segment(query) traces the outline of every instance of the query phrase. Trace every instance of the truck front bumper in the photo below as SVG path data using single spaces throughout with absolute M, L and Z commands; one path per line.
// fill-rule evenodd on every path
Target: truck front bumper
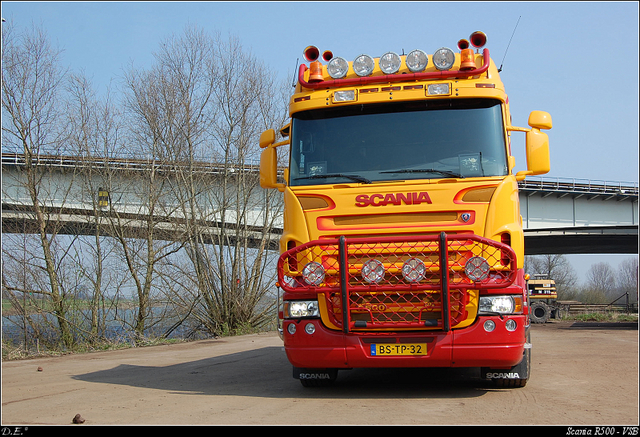
M 346 334 L 325 328 L 320 319 L 308 319 L 286 320 L 283 325 L 283 338 L 287 357 L 293 366 L 301 368 L 344 368 L 395 367 L 474 367 L 509 368 L 518 364 L 522 359 L 526 344 L 527 321 L 525 315 L 481 316 L 469 327 L 449 331 L 395 332 L 353 332 Z M 412 344 L 421 343 L 427 345 L 426 355 L 375 356 L 372 352 L 372 344 Z M 505 325 L 510 318 L 517 323 L 516 330 L 508 331 Z M 485 329 L 484 325 L 487 320 L 493 321 L 496 327 L 490 332 Z M 314 325 L 313 333 L 309 334 L 305 328 L 310 323 Z M 295 333 L 290 334 L 289 324 L 296 324 Z

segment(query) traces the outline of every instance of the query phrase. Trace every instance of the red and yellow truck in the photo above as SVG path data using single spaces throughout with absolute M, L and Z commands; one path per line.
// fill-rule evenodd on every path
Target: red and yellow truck
M 283 292 L 279 313 L 285 350 L 295 375 L 305 386 L 325 385 L 335 380 L 339 369 L 375 367 L 481 367 L 483 376 L 505 387 L 524 387 L 530 372 L 529 307 L 523 270 L 524 242 L 517 183 L 526 176 L 549 172 L 548 130 L 552 125 L 548 112 L 532 111 L 526 128 L 512 126 L 507 94 L 486 48 L 486 36 L 478 31 L 458 42 L 458 53 L 444 46 L 430 55 L 419 49 L 400 55 L 389 51 L 376 59 L 363 54 L 350 61 L 309 45 L 304 52 L 307 62 L 300 66 L 296 87 L 290 101 L 290 123 L 279 131 L 285 139 L 278 142 L 272 128 L 260 136 L 261 157 L 260 174 L 262 187 L 279 189 L 284 194 L 284 222 L 278 264 L 278 286 Z M 510 139 L 513 131 L 526 132 L 527 170 L 515 173 Z M 278 178 L 277 147 L 289 146 L 289 165 Z

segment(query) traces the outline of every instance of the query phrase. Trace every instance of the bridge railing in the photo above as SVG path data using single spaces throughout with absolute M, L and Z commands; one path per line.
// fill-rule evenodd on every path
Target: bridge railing
M 521 189 L 528 189 L 552 191 L 574 192 L 585 193 L 621 195 L 625 195 L 638 196 L 638 182 L 618 182 L 598 180 L 571 178 L 556 178 L 534 177 L 530 177 L 518 183 Z
M 225 163 L 208 162 L 203 160 L 199 160 L 189 163 L 185 161 L 175 160 L 174 161 L 158 159 L 154 159 L 149 157 L 93 157 L 50 155 L 38 155 L 34 157 L 36 165 L 59 168 L 66 168 L 71 169 L 86 166 L 97 167 L 108 166 L 114 168 L 130 170 L 146 170 L 153 166 L 154 168 L 172 170 L 172 169 L 181 168 L 185 169 L 190 168 L 195 171 L 211 173 L 219 173 L 226 167 L 239 167 L 236 163 L 232 163 L 225 166 Z M 23 166 L 26 162 L 24 154 L 2 152 L 2 166 Z M 259 168 L 259 160 L 255 160 L 247 159 L 242 166 L 245 171 L 249 171 L 256 172 Z
M 573 178 L 529 177 L 519 183 L 519 188 L 524 189 L 554 191 L 632 196 L 638 196 L 638 182 L 624 182 Z M 142 157 L 86 158 L 79 156 L 40 155 L 36 157 L 38 165 L 65 168 L 75 168 L 81 165 L 99 166 L 107 164 L 116 168 L 135 170 L 144 170 L 153 165 L 157 168 L 173 169 L 190 165 L 185 162 L 170 162 Z M 191 163 L 192 169 L 203 172 L 218 173 L 226 166 L 221 163 L 207 162 L 203 160 Z M 2 157 L 2 165 L 25 165 L 24 154 L 3 152 Z M 245 171 L 257 172 L 259 168 L 259 160 L 246 160 L 242 166 Z

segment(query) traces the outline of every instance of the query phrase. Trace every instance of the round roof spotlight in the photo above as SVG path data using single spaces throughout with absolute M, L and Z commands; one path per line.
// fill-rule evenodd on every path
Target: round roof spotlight
M 399 69 L 401 64 L 401 59 L 396 53 L 392 52 L 388 52 L 380 57 L 379 64 L 381 70 L 386 74 L 392 74 L 396 73 Z
M 383 279 L 385 274 L 384 265 L 380 261 L 371 259 L 364 263 L 361 270 L 362 276 L 365 281 L 369 283 L 377 283 Z
M 346 76 L 349 66 L 348 62 L 344 58 L 340 57 L 333 57 L 329 62 L 327 66 L 327 70 L 329 75 L 334 79 L 340 79 Z
M 470 41 L 472 45 L 476 48 L 480 48 L 484 46 L 485 45 L 487 41 L 487 37 L 484 33 L 480 31 L 475 31 L 477 32 L 472 33 L 470 37 Z
M 479 256 L 476 256 L 471 258 L 466 262 L 465 267 L 465 272 L 468 277 L 474 282 L 479 282 L 484 280 L 488 277 L 490 269 L 488 262 L 484 258 Z
M 409 70 L 414 73 L 420 72 L 424 70 L 428 64 L 428 56 L 424 51 L 416 49 L 410 52 L 406 57 L 405 62 Z
M 368 76 L 373 72 L 374 66 L 374 61 L 372 57 L 366 54 L 362 54 L 355 59 L 352 64 L 352 68 L 357 75 L 361 77 Z
M 308 62 L 312 62 L 317 60 L 319 56 L 319 50 L 317 47 L 313 46 L 308 46 L 303 52 L 303 54 L 305 58 Z
M 455 60 L 455 56 L 452 50 L 448 48 L 444 47 L 437 50 L 434 54 L 432 58 L 435 67 L 439 70 L 449 70 L 453 65 Z
M 402 269 L 402 274 L 405 280 L 414 283 L 418 282 L 425 278 L 426 268 L 425 264 L 420 260 L 416 258 L 412 258 L 404 262 Z

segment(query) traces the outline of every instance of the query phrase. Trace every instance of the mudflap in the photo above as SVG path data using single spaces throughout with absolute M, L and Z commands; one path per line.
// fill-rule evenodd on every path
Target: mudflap
M 522 361 L 509 369 L 503 369 L 481 368 L 481 378 L 492 381 L 497 387 L 512 388 L 525 387 L 531 375 L 531 348 L 530 335 L 527 331 L 527 341 L 525 344 L 525 348 Z
M 314 387 L 327 386 L 333 383 L 337 379 L 338 369 L 318 369 L 300 368 L 293 366 L 293 377 L 300 380 L 301 384 L 306 387 Z

